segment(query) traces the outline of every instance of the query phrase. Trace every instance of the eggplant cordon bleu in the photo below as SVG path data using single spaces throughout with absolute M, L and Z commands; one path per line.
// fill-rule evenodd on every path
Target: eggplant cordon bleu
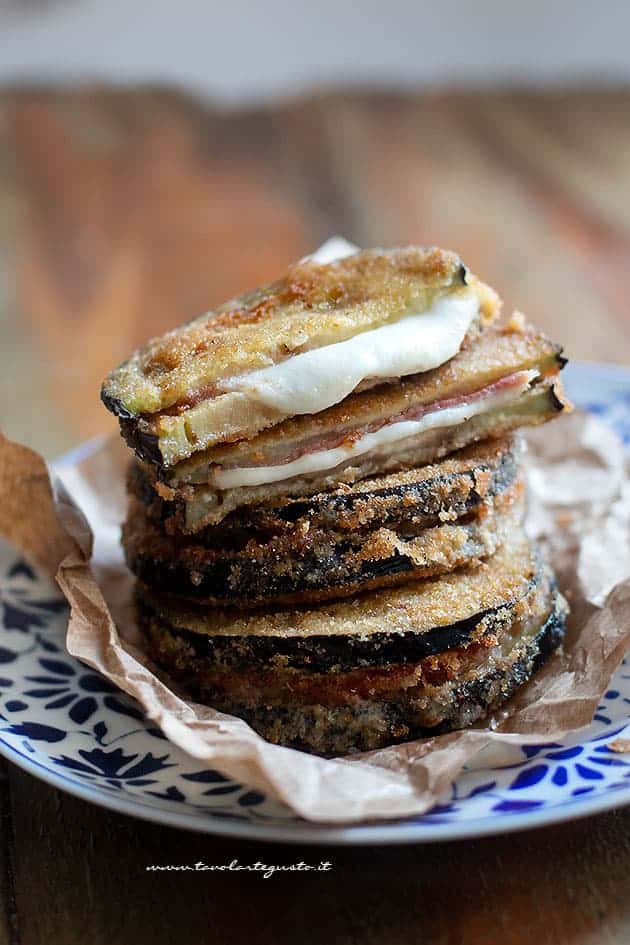
M 129 506 L 122 537 L 126 560 L 136 579 L 136 611 L 150 657 L 196 700 L 239 717 L 269 741 L 328 756 L 363 751 L 471 725 L 492 713 L 525 683 L 563 639 L 567 608 L 544 554 L 523 532 L 525 497 L 519 428 L 542 424 L 570 409 L 560 382 L 562 350 L 517 314 L 501 325 L 498 294 L 471 274 L 456 254 L 436 248 L 360 249 L 336 238 L 289 268 L 285 278 L 243 295 L 145 345 L 108 376 L 101 391 L 104 404 L 118 417 L 123 437 L 135 453 L 128 472 Z

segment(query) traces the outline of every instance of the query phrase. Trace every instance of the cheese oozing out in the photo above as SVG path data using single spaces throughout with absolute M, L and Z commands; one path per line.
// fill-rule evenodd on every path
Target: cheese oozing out
M 343 400 L 365 380 L 397 378 L 434 369 L 452 358 L 459 350 L 479 307 L 477 296 L 470 288 L 464 287 L 446 296 L 439 297 L 429 308 L 419 314 L 410 314 L 393 323 L 360 333 L 349 339 L 298 354 L 281 363 L 226 380 L 221 386 L 224 390 L 243 392 L 250 399 L 290 416 L 317 413 Z
M 537 375 L 537 371 L 523 371 L 518 384 L 509 389 L 453 406 L 428 412 L 417 420 L 409 420 L 386 424 L 377 431 L 366 433 L 357 440 L 346 445 L 307 453 L 287 463 L 271 466 L 228 468 L 217 467 L 211 470 L 210 483 L 220 490 L 242 487 L 263 485 L 333 469 L 353 459 L 415 437 L 430 430 L 462 424 L 474 416 L 488 412 L 514 400 L 515 396 L 526 390 Z

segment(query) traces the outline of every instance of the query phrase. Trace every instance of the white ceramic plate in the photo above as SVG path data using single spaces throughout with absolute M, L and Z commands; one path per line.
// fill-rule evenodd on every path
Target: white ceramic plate
M 594 813 L 630 802 L 630 756 L 612 753 L 607 746 L 613 738 L 630 737 L 630 664 L 619 667 L 591 725 L 558 743 L 516 748 L 500 762 L 483 752 L 452 786 L 449 799 L 424 815 L 396 822 L 347 827 L 323 827 L 300 820 L 274 801 L 209 769 L 177 749 L 143 716 L 137 705 L 98 675 L 68 655 L 64 647 L 66 607 L 57 589 L 5 546 L 0 548 L 0 753 L 35 776 L 85 800 L 144 819 L 205 832 L 288 842 L 354 844 L 395 843 L 471 837 L 549 824 Z M 565 373 L 569 393 L 577 403 L 613 425 L 630 446 L 630 370 L 593 364 L 574 364 Z

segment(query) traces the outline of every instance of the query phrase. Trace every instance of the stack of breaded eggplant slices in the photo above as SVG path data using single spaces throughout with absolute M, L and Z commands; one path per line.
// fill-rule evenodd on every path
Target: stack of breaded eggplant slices
M 136 577 L 137 616 L 150 655 L 194 700 L 243 719 L 268 741 L 328 756 L 360 752 L 468 726 L 494 712 L 536 672 L 563 639 L 567 609 L 548 561 L 523 530 L 525 490 L 518 430 L 547 422 L 570 408 L 560 382 L 562 351 L 518 314 L 501 324 L 499 297 L 448 250 L 416 247 L 362 250 L 336 238 L 294 265 L 277 281 L 247 293 L 146 344 L 109 375 L 102 388 L 103 403 L 119 418 L 123 438 L 135 453 L 128 475 L 129 506 L 122 537 L 127 563 Z

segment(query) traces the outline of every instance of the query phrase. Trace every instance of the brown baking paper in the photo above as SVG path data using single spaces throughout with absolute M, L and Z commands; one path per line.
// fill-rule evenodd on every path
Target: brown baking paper
M 144 654 L 130 604 L 131 578 L 123 563 L 118 530 L 125 511 L 124 471 L 130 455 L 118 438 L 100 444 L 89 458 L 75 467 L 59 469 L 52 487 L 42 458 L 25 447 L 0 439 L 0 531 L 42 567 L 56 573 L 59 584 L 71 606 L 66 643 L 71 654 L 93 667 L 138 701 L 171 741 L 200 761 L 283 802 L 310 821 L 345 823 L 423 813 L 440 799 L 466 763 L 471 764 L 478 752 L 557 738 L 590 722 L 610 677 L 630 643 L 630 478 L 623 447 L 615 435 L 594 418 L 575 414 L 528 435 L 529 530 L 550 546 L 560 585 L 573 607 L 566 644 L 496 717 L 475 728 L 333 761 L 267 743 L 240 720 L 189 701 L 156 675 Z

